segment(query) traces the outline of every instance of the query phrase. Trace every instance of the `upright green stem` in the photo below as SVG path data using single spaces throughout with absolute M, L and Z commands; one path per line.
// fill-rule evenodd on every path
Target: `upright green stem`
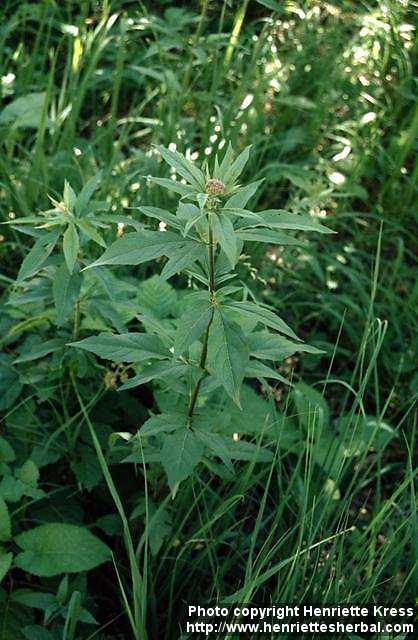
M 203 344 L 199 365 L 201 372 L 190 399 L 187 416 L 189 425 L 191 424 L 201 385 L 206 375 L 206 371 L 205 370 L 208 352 L 208 344 L 210 328 L 213 321 L 214 314 L 214 310 L 212 306 L 212 312 L 204 335 Z M 208 267 L 209 271 L 208 278 L 208 286 L 211 302 L 213 302 L 215 291 L 215 268 L 213 232 L 210 218 L 211 214 L 209 210 L 208 215 Z

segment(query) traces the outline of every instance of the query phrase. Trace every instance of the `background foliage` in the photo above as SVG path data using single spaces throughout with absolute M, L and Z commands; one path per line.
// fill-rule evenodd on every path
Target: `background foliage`
M 6 2 L 1 6 L 0 216 L 8 224 L 1 226 L 0 483 L 0 621 L 0 638 L 56 639 L 137 637 L 178 638 L 186 602 L 238 601 L 243 602 L 404 602 L 413 599 L 416 587 L 416 519 L 413 458 L 416 376 L 414 341 L 416 294 L 414 271 L 417 113 L 416 94 L 416 8 L 412 2 L 284 2 L 264 1 L 186 2 Z M 106 270 L 77 271 L 103 254 L 102 246 L 146 222 L 139 206 L 175 207 L 177 201 L 146 176 L 175 177 L 152 144 L 161 144 L 199 163 L 225 148 L 227 139 L 237 151 L 253 145 L 242 183 L 262 180 L 252 202 L 255 210 L 274 208 L 311 216 L 337 233 L 331 235 L 299 234 L 307 243 L 303 248 L 256 244 L 238 265 L 241 282 L 256 299 L 272 305 L 301 338 L 326 352 L 323 356 L 303 354 L 286 358 L 278 374 L 294 384 L 246 385 L 242 412 L 232 406 L 223 415 L 222 428 L 240 452 L 231 469 L 209 459 L 183 484 L 173 503 L 159 463 L 145 465 L 125 441 L 154 412 L 173 407 L 174 397 L 151 383 L 122 393 L 115 390 L 133 374 L 125 364 L 97 358 L 65 345 L 72 340 L 109 330 L 121 333 L 157 323 L 163 332 L 178 320 L 189 283 L 186 276 L 165 283 L 158 277 L 164 262 Z M 39 229 L 39 213 L 73 201 L 92 218 L 80 229 L 64 217 L 57 228 Z M 36 224 L 21 225 L 15 219 L 36 214 Z

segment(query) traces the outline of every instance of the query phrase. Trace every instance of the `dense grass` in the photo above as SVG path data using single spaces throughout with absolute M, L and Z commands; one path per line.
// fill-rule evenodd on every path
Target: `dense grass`
M 150 385 L 119 395 L 111 388 L 115 371 L 101 361 L 83 378 L 78 361 L 57 362 L 50 356 L 17 368 L 23 389 L 10 405 L 4 402 L 1 433 L 15 449 L 19 466 L 31 457 L 40 468 L 39 493 L 9 505 L 15 534 L 37 523 L 60 521 L 88 524 L 111 545 L 115 562 L 70 579 L 66 604 L 77 590 L 99 627 L 81 622 L 70 606 L 44 625 L 44 610 L 16 601 L 13 594 L 20 588 L 56 594 L 59 578 L 40 579 L 14 568 L 1 583 L 0 638 L 144 638 L 181 638 L 186 603 L 219 601 L 267 603 L 410 602 L 416 597 L 417 538 L 413 456 L 415 442 L 414 403 L 417 383 L 414 343 L 416 294 L 414 263 L 417 116 L 414 29 L 417 15 L 411 2 L 284 2 L 278 14 L 255 2 L 123 2 L 45 2 L 4 2 L 1 8 L 0 53 L 2 109 L 17 98 L 45 92 L 18 121 L 0 117 L 0 218 L 4 221 L 50 208 L 50 196 L 60 200 L 66 178 L 77 192 L 99 168 L 103 173 L 97 198 L 110 204 L 108 216 L 127 215 L 142 223 L 139 204 L 171 207 L 175 201 L 147 181 L 146 175 L 167 175 L 153 144 L 171 145 L 198 162 L 211 156 L 229 140 L 237 150 L 254 145 L 243 179 L 262 181 L 253 207 L 283 209 L 320 217 L 337 234 L 311 238 L 303 249 L 258 246 L 239 266 L 240 277 L 257 297 L 276 307 L 302 338 L 327 351 L 323 357 L 303 355 L 283 362 L 282 373 L 302 386 L 290 392 L 282 385 L 250 389 L 251 441 L 266 444 L 274 454 L 273 462 L 240 461 L 233 476 L 215 465 L 201 466 L 172 502 L 157 465 L 121 464 L 127 446 L 109 446 L 109 433 L 135 431 L 163 395 Z M 6 225 L 1 229 L 0 321 L 3 355 L 16 358 L 25 348 L 61 335 L 53 323 L 47 295 L 23 300 L 24 289 L 13 284 L 20 264 L 38 230 Z M 144 294 L 143 283 L 156 273 L 154 266 L 118 270 L 126 288 L 121 295 L 136 301 L 135 287 L 156 315 L 168 304 L 165 320 L 178 314 L 187 277 L 176 278 L 173 291 Z M 81 324 L 73 332 L 84 337 L 107 326 L 120 331 L 112 313 L 94 315 L 87 299 L 81 303 Z M 271 426 L 264 431 L 260 402 L 269 407 Z M 101 252 L 90 245 L 82 257 L 87 264 Z M 0 377 L 0 393 L 7 394 L 10 377 Z M 32 625 L 44 626 L 50 635 L 35 635 Z M 107 240 L 116 237 L 116 224 L 108 225 Z M 231 432 L 239 431 L 240 417 L 236 413 Z

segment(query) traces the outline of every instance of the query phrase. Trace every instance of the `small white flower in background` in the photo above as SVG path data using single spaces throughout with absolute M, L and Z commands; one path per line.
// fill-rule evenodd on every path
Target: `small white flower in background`
M 166 223 L 164 221 L 160 221 L 159 224 L 159 231 L 164 232 L 162 231 L 166 231 L 166 227 L 167 227 Z
M 361 124 L 367 124 L 374 121 L 375 120 L 377 116 L 375 112 L 367 112 L 367 113 L 363 115 L 360 121 Z
M 244 110 L 250 106 L 252 102 L 254 97 L 253 94 L 247 94 L 242 103 L 240 106 L 240 110 Z
M 63 32 L 74 37 L 77 37 L 79 33 L 79 28 L 75 25 L 67 24 L 60 25 Z
M 120 237 L 123 235 L 125 224 L 121 222 L 119 222 L 117 226 L 117 236 Z
M 336 171 L 331 173 L 328 177 L 330 182 L 336 185 L 341 185 L 345 182 L 346 178 L 345 177 L 342 173 Z
M 16 77 L 14 73 L 9 72 L 9 73 L 1 77 L 1 83 L 3 87 L 6 87 L 11 85 L 14 81 Z
M 330 290 L 334 290 L 337 289 L 338 285 L 338 282 L 334 280 L 330 279 L 326 282 L 327 286 Z
M 336 162 L 343 160 L 347 158 L 351 152 L 351 147 L 347 145 L 348 146 L 344 146 L 343 150 L 335 155 L 334 155 L 332 159 L 335 163 Z

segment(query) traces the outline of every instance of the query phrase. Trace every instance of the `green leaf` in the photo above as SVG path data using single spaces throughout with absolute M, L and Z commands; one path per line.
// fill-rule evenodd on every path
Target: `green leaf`
M 100 170 L 96 175 L 91 178 L 83 187 L 78 196 L 75 203 L 75 209 L 78 214 L 83 214 L 94 192 L 98 187 L 100 183 L 102 177 L 102 173 Z
M 92 336 L 80 341 L 70 343 L 70 346 L 80 348 L 93 353 L 102 358 L 118 362 L 137 362 L 148 358 L 165 359 L 171 356 L 170 352 L 163 343 L 157 336 L 131 332 L 124 334 L 116 334 L 102 333 L 97 336 Z
M 171 151 L 157 144 L 156 147 L 165 161 L 171 166 L 175 168 L 177 172 L 191 184 L 195 188 L 199 191 L 204 191 L 205 183 L 205 179 L 203 174 L 192 162 L 188 160 L 181 154 L 176 151 Z
M 0 551 L 0 583 L 6 575 L 9 570 L 11 566 L 13 557 L 12 553 L 5 553 L 1 548 Z
M 20 363 L 32 361 L 46 356 L 61 349 L 65 346 L 64 340 L 60 338 L 55 338 L 36 345 L 27 353 L 22 354 L 21 356 L 14 360 L 14 363 Z
M 199 430 L 195 432 L 197 437 L 202 441 L 205 447 L 211 450 L 213 454 L 221 459 L 230 472 L 234 473 L 234 468 L 231 462 L 229 451 L 225 438 L 217 434 L 207 431 L 203 431 Z
M 53 232 L 37 239 L 35 243 L 29 252 L 25 257 L 21 265 L 16 281 L 20 283 L 24 280 L 36 274 L 40 269 L 53 250 L 59 235 L 59 232 Z
M 292 384 L 284 377 L 275 370 L 260 362 L 253 360 L 251 360 L 246 370 L 245 377 L 255 378 L 270 379 L 274 379 L 279 381 L 287 385 L 292 386 Z
M 70 222 L 64 234 L 63 239 L 63 250 L 65 259 L 69 272 L 72 273 L 76 262 L 79 250 L 79 239 L 77 231 L 74 223 Z
M 220 166 L 215 168 L 214 177 L 221 180 L 225 181 L 225 174 L 229 169 L 231 165 L 233 158 L 234 152 L 231 143 L 229 142 L 221 163 Z
M 68 211 L 73 212 L 74 207 L 77 197 L 73 189 L 70 184 L 66 179 L 64 182 L 63 201 Z
M 321 224 L 314 218 L 310 216 L 296 214 L 280 210 L 266 210 L 257 213 L 262 219 L 263 225 L 271 228 L 308 231 L 315 231 L 320 233 L 331 234 L 335 233 L 334 231 Z
M 284 7 L 279 4 L 280 3 L 275 0 L 256 0 L 256 2 L 274 11 L 276 11 L 281 13 L 284 11 Z
M 102 265 L 110 264 L 127 265 L 137 265 L 157 258 L 168 254 L 175 249 L 184 245 L 189 242 L 173 232 L 169 232 L 149 231 L 145 230 L 126 234 L 118 239 L 104 252 L 100 258 L 85 268 L 90 268 Z
M 192 344 L 198 340 L 206 329 L 212 316 L 212 309 L 207 292 L 200 292 L 192 297 L 185 303 L 186 307 L 178 322 L 174 344 L 174 352 L 177 356 L 183 354 Z
M 58 326 L 62 326 L 73 317 L 73 309 L 79 293 L 81 283 L 81 279 L 79 273 L 73 272 L 71 275 L 66 265 L 65 263 L 56 269 L 53 279 L 52 287 Z
M 138 300 L 140 307 L 140 311 L 142 314 L 144 309 L 150 311 L 157 319 L 164 319 L 174 314 L 177 301 L 177 292 L 170 284 L 166 282 L 158 275 L 154 275 L 141 283 L 139 289 L 138 296 Z
M 148 217 L 154 218 L 164 222 L 167 224 L 179 229 L 182 228 L 178 221 L 175 215 L 168 211 L 160 208 L 148 206 L 142 206 L 138 209 Z
M 194 243 L 189 245 L 177 248 L 172 252 L 160 275 L 163 280 L 165 280 L 182 271 L 193 267 L 197 260 L 203 260 L 205 256 L 205 251 L 203 245 L 198 243 Z
M 0 495 L 0 542 L 6 541 L 10 539 L 11 535 L 11 522 L 9 513 L 8 508 L 3 498 Z
M 15 537 L 16 544 L 23 550 L 15 559 L 16 566 L 29 573 L 43 577 L 49 577 L 65 573 L 87 571 L 111 559 L 110 549 L 87 529 L 73 524 L 49 523 L 38 526 Z
M 162 413 L 151 417 L 143 423 L 138 433 L 139 437 L 146 436 L 152 436 L 160 433 L 173 431 L 178 429 L 183 430 L 186 426 L 186 418 L 184 414 L 170 412 L 168 413 Z
M 183 428 L 170 435 L 165 437 L 161 453 L 161 461 L 168 478 L 168 481 L 173 497 L 176 493 L 180 482 L 184 480 L 191 475 L 195 467 L 200 461 L 202 457 L 204 448 L 203 444 L 199 438 L 189 429 Z
M 161 178 L 150 176 L 147 178 L 152 182 L 161 186 L 182 196 L 189 195 L 195 192 L 193 188 L 188 185 L 183 184 L 177 181 L 165 178 Z
M 215 214 L 212 214 L 213 228 L 215 236 L 221 247 L 227 257 L 232 269 L 235 267 L 239 257 L 239 248 L 233 225 L 231 218 L 224 214 L 219 216 Z
M 245 148 L 238 156 L 225 173 L 224 176 L 224 183 L 233 183 L 238 178 L 246 164 L 249 158 L 250 145 Z
M 40 474 L 38 468 L 32 460 L 28 459 L 15 473 L 15 477 L 25 485 L 31 488 L 36 488 L 37 486 Z
M 224 387 L 227 392 L 238 406 L 240 406 L 240 389 L 248 363 L 249 355 L 249 349 L 243 333 L 238 325 L 232 322 L 219 309 L 215 309 L 214 315 L 209 334 L 208 361 L 208 369 L 218 380 Z
M 266 326 L 275 329 L 281 333 L 297 340 L 300 340 L 290 327 L 275 313 L 271 310 L 260 304 L 245 301 L 239 302 L 232 301 L 223 306 L 223 308 L 236 310 L 241 315 L 257 321 Z
M 14 404 L 22 389 L 22 384 L 18 372 L 14 366 L 11 356 L 1 353 L 0 354 L 0 411 L 7 409 Z M 2 441 L 7 442 L 0 437 L 0 462 L 2 458 Z
M 185 375 L 189 365 L 168 361 L 154 363 L 149 366 L 141 373 L 135 376 L 122 385 L 118 390 L 122 391 L 142 385 L 155 379 L 163 379 L 170 376 L 181 377 Z
M 82 219 L 78 218 L 74 221 L 80 229 L 92 240 L 104 248 L 106 248 L 106 244 L 104 240 L 100 234 L 95 228 L 87 219 Z
M 286 245 L 297 245 L 302 246 L 306 244 L 303 240 L 295 238 L 289 235 L 274 230 L 260 229 L 255 229 L 251 230 L 245 229 L 237 229 L 237 235 L 244 241 L 252 241 L 263 242 L 271 244 Z
M 42 627 L 39 625 L 27 625 L 22 628 L 22 632 L 26 640 L 54 640 L 54 637 L 50 631 L 44 627 Z
M 46 93 L 31 93 L 20 97 L 14 100 L 3 109 L 0 114 L 0 125 L 5 126 L 10 126 L 13 128 L 28 128 L 37 129 L 41 121 L 46 97 Z
M 271 360 L 282 360 L 292 355 L 297 352 L 305 352 L 313 354 L 322 354 L 324 352 L 312 346 L 298 343 L 294 343 L 284 337 L 266 332 L 255 332 L 248 337 L 251 355 L 257 358 Z
M 240 188 L 227 200 L 224 206 L 225 209 L 244 209 L 246 205 L 251 198 L 256 192 L 259 186 L 263 181 L 265 179 L 261 179 Z
M 7 463 L 14 462 L 16 458 L 16 455 L 12 447 L 6 439 L 0 436 L 0 463 Z
M 271 462 L 274 456 L 271 451 L 254 444 L 241 440 L 236 442 L 231 439 L 228 446 L 229 454 L 232 459 L 259 462 Z

